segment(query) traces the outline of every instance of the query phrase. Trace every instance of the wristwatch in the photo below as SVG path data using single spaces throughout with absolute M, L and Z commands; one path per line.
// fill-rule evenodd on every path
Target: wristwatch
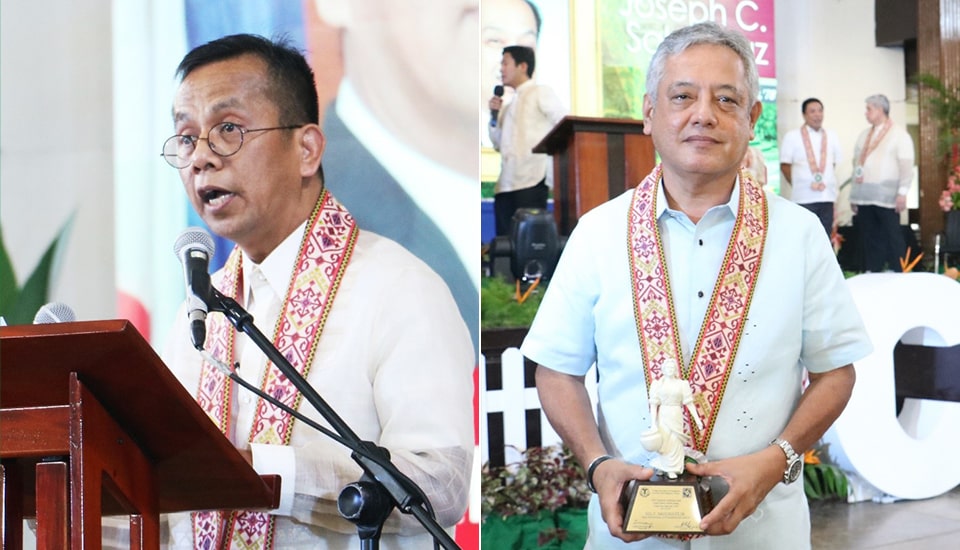
M 794 450 L 790 443 L 782 439 L 778 438 L 771 441 L 771 445 L 776 445 L 780 447 L 786 455 L 787 465 L 783 475 L 783 483 L 788 484 L 792 483 L 798 479 L 802 471 L 802 458 Z

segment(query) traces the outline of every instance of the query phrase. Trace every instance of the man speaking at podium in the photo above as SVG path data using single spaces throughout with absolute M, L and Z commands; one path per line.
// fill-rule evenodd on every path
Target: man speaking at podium
M 466 508 L 472 449 L 472 342 L 449 291 L 435 272 L 394 242 L 358 228 L 347 210 L 325 189 L 321 163 L 325 140 L 318 123 L 318 104 L 313 74 L 302 54 L 287 45 L 250 35 L 231 35 L 189 51 L 177 69 L 181 82 L 173 103 L 175 135 L 165 142 L 162 155 L 179 173 L 192 206 L 214 232 L 237 243 L 224 268 L 213 275 L 213 285 L 253 314 L 256 324 L 359 437 L 389 449 L 393 463 L 424 490 L 444 528 L 457 523 Z M 190 342 L 185 310 L 181 311 L 165 355 L 168 366 L 258 473 L 282 475 L 281 505 L 277 510 L 171 515 L 170 548 L 354 548 L 360 545 L 355 526 L 338 516 L 336 501 L 341 489 L 363 474 L 344 447 L 234 384 L 201 357 Z M 226 365 L 239 361 L 238 374 L 271 395 L 297 392 L 288 381 L 222 314 L 210 314 L 206 321 L 206 350 Z M 427 548 L 432 540 L 415 519 L 395 512 L 387 521 L 381 543 L 383 548 Z M 299 412 L 326 424 L 310 406 L 299 406 Z M 305 402 L 298 394 L 294 406 Z

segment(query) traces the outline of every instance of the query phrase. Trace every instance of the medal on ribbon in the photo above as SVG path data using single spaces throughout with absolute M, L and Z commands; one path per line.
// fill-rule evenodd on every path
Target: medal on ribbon
M 820 156 L 819 161 L 816 160 L 807 126 L 805 124 L 801 129 L 801 133 L 806 155 L 810 170 L 813 175 L 813 182 L 810 187 L 816 191 L 822 191 L 826 189 L 826 185 L 823 181 L 823 175 L 826 166 L 827 148 L 827 134 L 825 130 L 820 131 L 822 135 L 821 139 Z

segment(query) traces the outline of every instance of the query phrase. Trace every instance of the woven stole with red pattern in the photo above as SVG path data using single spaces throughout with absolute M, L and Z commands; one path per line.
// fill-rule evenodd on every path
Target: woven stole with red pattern
M 324 191 L 307 225 L 294 270 L 274 333 L 274 344 L 303 377 L 307 377 L 323 328 L 354 247 L 358 232 L 354 219 L 328 192 Z M 195 548 L 205 550 L 221 549 L 268 550 L 273 548 L 275 536 L 275 516 L 262 512 L 241 511 L 232 513 L 216 512 L 200 512 L 192 515 Z M 232 395 L 230 379 L 204 361 L 196 400 L 225 435 L 229 436 Z M 261 398 L 258 403 L 249 439 L 251 443 L 289 445 L 294 418 Z M 234 362 L 234 341 L 236 332 L 224 315 L 211 315 L 208 319 L 208 343 L 212 355 L 230 364 Z M 302 397 L 290 381 L 268 361 L 261 383 L 261 389 L 296 410 Z M 242 290 L 241 251 L 236 247 L 228 259 L 217 286 L 223 294 L 237 299 Z
M 673 302 L 665 258 L 656 217 L 656 200 L 663 167 L 659 166 L 635 189 L 629 215 L 629 241 L 633 287 L 634 309 L 647 386 L 661 377 L 661 368 L 666 360 L 673 360 L 682 368 L 680 375 L 691 383 L 695 393 L 695 404 L 705 427 L 701 433 L 686 414 L 686 426 L 692 435 L 695 448 L 706 455 L 707 449 L 747 316 L 760 267 L 767 229 L 767 205 L 762 187 L 740 170 L 739 208 L 734 227 L 689 366 L 683 364 Z

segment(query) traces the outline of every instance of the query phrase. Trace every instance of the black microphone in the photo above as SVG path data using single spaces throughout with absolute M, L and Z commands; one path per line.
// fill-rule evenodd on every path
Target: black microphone
M 211 285 L 209 273 L 209 262 L 215 250 L 215 244 L 213 238 L 203 228 L 191 227 L 183 231 L 177 239 L 174 246 L 174 251 L 184 267 L 187 301 L 187 313 L 190 324 L 191 337 L 195 348 L 202 351 L 205 341 L 205 321 L 208 310 L 208 300 L 211 295 Z
M 71 322 L 76 321 L 76 315 L 70 306 L 59 302 L 52 302 L 44 305 L 38 310 L 33 320 L 33 324 L 47 324 L 67 322 Z
M 490 122 L 491 126 L 495 126 L 497 122 L 499 110 L 491 109 L 491 118 Z M 493 92 L 496 97 L 502 97 L 504 94 L 504 87 L 501 85 L 495 85 Z

